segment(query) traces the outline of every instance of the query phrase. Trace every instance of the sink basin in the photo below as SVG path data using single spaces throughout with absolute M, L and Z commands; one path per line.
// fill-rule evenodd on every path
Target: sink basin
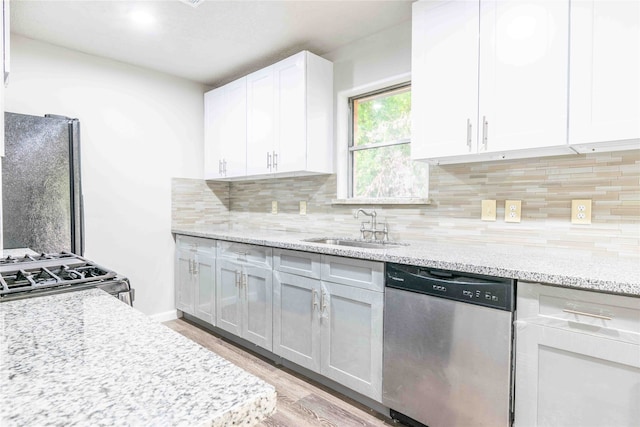
M 335 237 L 327 238 L 323 237 L 321 238 L 316 238 L 306 239 L 302 241 L 313 243 L 317 243 L 331 245 L 354 247 L 372 249 L 378 249 L 393 248 L 403 246 L 409 246 L 406 244 L 396 242 L 380 241 L 369 241 Z

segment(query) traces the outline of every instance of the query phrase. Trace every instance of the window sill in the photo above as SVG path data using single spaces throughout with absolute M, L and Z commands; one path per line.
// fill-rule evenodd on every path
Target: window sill
M 374 205 L 378 206 L 383 205 L 428 205 L 432 203 L 430 199 L 426 198 L 350 198 L 348 199 L 333 199 L 331 202 L 332 205 Z

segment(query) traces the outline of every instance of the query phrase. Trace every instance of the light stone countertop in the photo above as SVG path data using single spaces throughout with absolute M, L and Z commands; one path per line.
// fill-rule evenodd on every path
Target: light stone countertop
M 40 254 L 36 252 L 29 248 L 16 248 L 12 249 L 2 249 L 2 258 L 10 256 L 17 257 L 21 257 L 25 255 L 38 255 Z
M 273 412 L 276 404 L 275 388 L 170 329 L 156 322 L 101 290 L 93 289 L 0 303 L 0 426 L 122 426 L 201 426 L 254 425 Z
M 305 242 L 304 239 L 322 237 L 316 233 L 312 234 L 279 231 L 233 230 L 226 227 L 213 227 L 198 226 L 174 228 L 172 233 L 186 235 L 333 255 L 422 266 L 509 278 L 559 286 L 640 297 L 640 259 L 595 258 L 585 253 L 554 248 L 536 248 L 508 245 L 489 244 L 485 245 L 418 241 L 402 241 L 409 246 L 379 249 L 366 249 Z M 334 237 L 329 232 L 325 237 Z

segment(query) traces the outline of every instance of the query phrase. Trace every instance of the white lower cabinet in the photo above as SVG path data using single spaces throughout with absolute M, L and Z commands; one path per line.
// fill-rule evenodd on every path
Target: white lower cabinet
M 384 263 L 250 245 L 178 235 L 176 253 L 176 308 L 227 332 L 242 338 L 298 365 L 320 374 L 381 403 L 382 381 L 382 344 L 384 288 Z
M 193 315 L 195 312 L 195 299 L 193 281 L 193 260 L 194 252 L 178 245 L 176 252 L 175 288 L 175 305 L 177 310 Z
M 194 315 L 199 318 L 215 326 L 215 264 L 216 260 L 215 255 L 215 241 L 205 241 L 206 243 L 197 247 L 194 263 L 194 278 L 195 286 Z
M 238 252 L 235 261 L 233 253 L 224 255 L 219 249 L 216 273 L 217 286 L 216 291 L 217 314 L 216 326 L 270 351 L 272 350 L 272 271 L 270 262 L 266 265 L 253 265 L 247 259 L 247 254 L 256 247 L 247 246 L 247 252 L 242 249 L 244 245 L 237 245 Z M 271 249 L 265 248 L 259 248 L 270 253 Z
M 218 327 L 237 336 L 241 335 L 240 317 L 241 313 L 240 288 L 240 279 L 241 265 L 227 260 L 218 260 L 216 272 L 216 280 L 217 284 L 216 291 L 216 303 L 217 307 L 216 314 L 216 322 Z
M 383 267 L 383 263 L 336 257 L 323 256 L 321 263 L 322 276 L 316 278 L 320 273 L 315 269 L 300 273 L 312 277 L 307 277 L 278 271 L 274 271 L 274 353 L 299 365 L 318 373 L 379 402 L 381 401 L 382 373 L 383 292 L 374 289 L 381 289 L 383 277 L 379 273 Z M 278 257 L 292 258 L 291 251 L 276 250 L 274 264 L 279 265 Z M 337 270 L 330 267 L 340 261 L 339 276 L 331 274 Z M 311 259 L 318 255 L 293 252 L 297 258 L 307 255 Z M 328 277 L 348 284 L 327 281 Z M 367 283 L 362 277 L 376 277 Z
M 299 365 L 315 372 L 320 372 L 320 296 L 321 284 L 320 280 L 281 272 L 274 271 L 274 333 L 273 352 L 278 355 Z
M 523 282 L 518 283 L 518 320 L 516 324 L 516 381 L 514 425 L 518 427 L 539 426 L 579 427 L 596 426 L 640 426 L 640 299 L 553 287 Z
M 175 305 L 178 310 L 197 317 L 215 326 L 215 305 L 214 301 L 215 295 L 215 241 L 207 239 L 195 238 L 184 236 L 177 236 L 175 291 Z
M 382 386 L 383 320 L 383 309 L 384 293 L 335 283 L 323 282 L 323 296 L 325 309 L 321 319 L 321 374 L 360 393 L 380 402 Z

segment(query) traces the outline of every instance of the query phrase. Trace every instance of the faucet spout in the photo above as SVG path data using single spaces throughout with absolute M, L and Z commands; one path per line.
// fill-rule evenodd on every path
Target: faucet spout
M 376 220 L 377 214 L 375 210 L 371 210 L 370 213 L 363 209 L 357 209 L 359 210 L 355 211 L 354 216 L 356 219 L 358 218 L 360 213 L 361 213 L 372 218 L 371 223 L 371 230 L 376 230 L 377 225 Z
M 365 214 L 363 215 L 369 216 L 375 219 L 377 215 L 376 211 L 374 210 L 373 210 L 370 212 L 368 212 L 363 209 L 357 209 L 359 210 L 355 211 L 354 217 L 357 219 L 358 218 L 360 213 Z

